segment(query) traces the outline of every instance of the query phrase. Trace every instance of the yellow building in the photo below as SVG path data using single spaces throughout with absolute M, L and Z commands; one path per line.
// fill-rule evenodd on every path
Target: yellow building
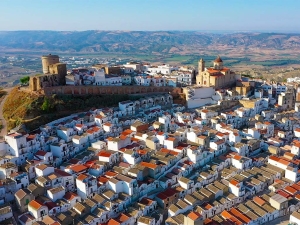
M 229 87 L 233 86 L 236 82 L 235 73 L 228 68 L 224 67 L 222 59 L 218 56 L 214 61 L 213 67 L 205 68 L 205 61 L 201 58 L 198 64 L 198 74 L 196 78 L 196 83 L 197 85 L 206 86 L 212 86 L 216 89 L 222 88 Z

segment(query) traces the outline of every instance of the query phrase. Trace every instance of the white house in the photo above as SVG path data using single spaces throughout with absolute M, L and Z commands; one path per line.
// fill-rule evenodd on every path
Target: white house
M 294 167 L 288 166 L 285 171 L 285 178 L 286 178 L 294 182 L 298 182 L 300 179 L 300 174 L 297 167 Z
M 18 172 L 18 168 L 14 163 L 8 162 L 6 163 L 1 165 L 0 168 L 0 179 L 4 179 L 8 177 L 11 174 L 16 173 Z
M 239 197 L 243 196 L 245 193 L 245 188 L 243 187 L 243 183 L 241 182 L 236 181 L 238 180 L 232 179 L 229 183 L 229 191 L 236 196 Z
M 88 147 L 88 135 L 84 134 L 85 135 L 75 135 L 73 136 L 72 141 L 74 147 L 78 147 L 80 151 Z
M 81 197 L 75 193 L 73 192 L 66 192 L 64 196 L 63 195 L 63 199 L 67 201 L 70 205 L 71 208 L 75 206 L 74 205 L 78 202 L 81 202 Z
M 37 200 L 33 200 L 29 202 L 28 207 L 28 211 L 37 219 L 38 219 L 44 216 L 48 215 L 48 207 L 46 206 L 42 203 Z
M 245 157 L 238 155 L 234 155 L 236 156 L 232 157 L 232 166 L 237 167 L 235 168 L 243 170 L 245 169 L 249 169 L 251 167 L 252 163 L 252 159 L 250 158 Z
M 75 135 L 74 129 L 72 128 L 65 127 L 61 126 L 61 127 L 57 129 L 57 136 L 66 141 L 66 142 L 70 142 L 73 135 Z
M 296 128 L 295 127 L 294 132 L 295 137 L 300 138 L 300 128 Z
M 92 196 L 93 193 L 97 192 L 97 180 L 93 177 L 89 175 L 85 174 L 81 174 L 76 178 L 77 194 L 83 199 L 85 199 L 91 196 Z
M 294 141 L 291 149 L 291 153 L 298 156 L 300 155 L 300 142 L 298 141 Z
M 44 164 L 40 164 L 35 167 L 35 171 L 37 176 L 46 176 L 52 173 L 54 173 L 54 168 L 55 167 Z
M 54 143 L 50 145 L 51 153 L 52 151 L 53 156 L 57 157 L 63 160 L 64 160 L 68 159 L 69 155 L 69 150 L 67 146 L 68 145 L 62 142 L 58 142 L 60 143 Z M 71 137 L 70 140 L 71 142 Z
M 118 174 L 118 175 L 108 180 L 108 184 L 107 184 L 109 188 L 110 189 L 117 193 L 123 192 L 129 195 L 137 194 L 137 188 L 138 188 L 136 179 L 133 179 L 124 175 L 120 174 Z
M 61 184 L 66 190 L 67 191 L 74 191 L 75 189 L 75 181 L 74 176 L 73 176 L 70 174 L 64 171 L 59 169 L 55 169 L 54 171 L 54 175 L 55 175 L 60 178 L 61 178 Z
M 107 146 L 108 150 L 119 151 L 120 149 L 125 147 L 131 144 L 131 138 L 128 136 L 121 135 L 120 137 L 114 138 L 111 137 L 107 139 Z
M 117 151 L 107 150 L 102 150 L 97 154 L 99 161 L 103 162 L 107 162 L 108 163 L 112 166 L 113 165 L 118 161 L 119 161 L 119 157 L 118 159 L 119 153 Z
M 146 71 L 152 74 L 156 74 L 158 73 L 167 75 L 165 74 L 171 74 L 172 71 L 177 70 L 179 69 L 176 67 L 171 66 L 167 64 L 163 64 L 161 65 L 148 67 L 147 69 L 149 69 Z
M 29 178 L 27 173 L 25 172 L 19 172 L 11 174 L 10 173 L 9 178 L 10 178 L 16 182 L 16 187 L 17 189 L 26 188 L 29 184 Z
M 49 198 L 54 202 L 59 199 L 62 199 L 64 196 L 66 192 L 64 187 L 63 186 L 59 186 L 59 187 L 52 188 L 47 190 L 47 197 Z
M 300 213 L 298 211 L 294 211 L 290 216 L 290 218 L 289 222 L 292 224 L 300 224 Z
M 46 162 L 52 163 L 53 161 L 53 157 L 52 152 L 48 152 L 40 150 L 39 150 L 35 153 L 35 157 L 39 160 L 42 160 Z
M 286 160 L 278 158 L 279 157 L 273 156 L 269 156 L 268 161 L 268 163 L 272 165 L 280 168 L 286 170 L 287 168 L 287 167 L 291 166 L 291 163 Z

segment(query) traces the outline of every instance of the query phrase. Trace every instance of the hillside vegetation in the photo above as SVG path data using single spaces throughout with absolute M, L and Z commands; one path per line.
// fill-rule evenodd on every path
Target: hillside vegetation
M 21 124 L 23 124 L 30 130 L 36 129 L 41 125 L 62 117 L 67 116 L 73 113 L 85 111 L 95 107 L 96 108 L 117 106 L 118 102 L 133 99 L 133 97 L 126 95 L 103 95 L 93 96 L 89 95 L 85 96 L 62 96 L 54 95 L 50 97 L 46 97 L 25 91 L 19 90 L 15 87 L 9 94 L 4 104 L 3 111 L 3 115 L 8 123 L 8 130 L 13 128 Z M 139 98 L 137 95 L 134 99 Z

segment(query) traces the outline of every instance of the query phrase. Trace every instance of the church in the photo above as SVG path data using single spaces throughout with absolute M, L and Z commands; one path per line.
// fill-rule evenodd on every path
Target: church
M 196 78 L 196 84 L 200 86 L 209 87 L 213 87 L 216 89 L 225 88 L 230 87 L 234 85 L 236 81 L 235 73 L 228 68 L 224 67 L 222 59 L 219 56 L 214 60 L 213 67 L 205 68 L 205 61 L 201 58 L 198 64 L 198 74 Z

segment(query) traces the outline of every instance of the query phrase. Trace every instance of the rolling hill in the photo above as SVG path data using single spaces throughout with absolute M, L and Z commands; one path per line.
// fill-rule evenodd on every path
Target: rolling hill
M 41 51 L 85 53 L 119 53 L 126 54 L 126 53 L 135 54 L 196 54 L 204 50 L 241 49 L 244 50 L 254 49 L 267 50 L 300 50 L 300 34 L 270 33 L 226 33 L 222 34 L 206 33 L 194 31 L 102 31 L 93 30 L 89 31 L 0 31 L 0 47 L 1 51 Z

